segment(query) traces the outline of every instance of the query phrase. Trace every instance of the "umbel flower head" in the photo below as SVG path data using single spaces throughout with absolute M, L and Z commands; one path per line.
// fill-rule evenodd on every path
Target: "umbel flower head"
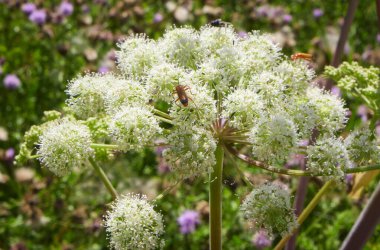
M 269 235 L 278 234 L 284 236 L 291 232 L 297 226 L 296 218 L 290 200 L 290 196 L 288 192 L 279 186 L 271 183 L 266 183 L 251 192 L 245 199 L 241 207 L 241 209 L 246 219 L 254 223 L 254 229 L 256 230 L 265 229 Z
M 152 146 L 158 138 L 168 146 L 163 155 L 171 167 L 172 173 L 180 179 L 209 173 L 215 163 L 215 151 L 218 145 L 224 144 L 227 148 L 240 143 L 248 146 L 252 156 L 258 160 L 280 167 L 286 162 L 289 156 L 298 151 L 299 141 L 309 138 L 314 129 L 318 130 L 321 138 L 331 137 L 344 127 L 346 121 L 344 103 L 339 98 L 319 89 L 311 83 L 315 74 L 302 60 L 292 61 L 282 54 L 280 48 L 270 40 L 268 36 L 253 32 L 244 37 L 240 37 L 232 26 L 216 27 L 207 25 L 198 30 L 186 26 L 181 28 L 171 27 L 159 40 L 153 40 L 144 35 L 133 35 L 118 43 L 119 50 L 116 54 L 119 73 L 89 74 L 79 76 L 70 82 L 66 91 L 69 97 L 67 103 L 72 114 L 78 119 L 85 120 L 83 124 L 91 124 L 87 121 L 102 121 L 101 126 L 89 126 L 95 143 L 110 142 L 116 144 L 121 151 L 140 150 L 147 146 Z M 102 141 L 98 142 L 96 128 L 102 128 Z
M 163 247 L 164 241 L 159 238 L 164 232 L 163 220 L 161 214 L 154 211 L 154 207 L 147 201 L 145 196 L 130 194 L 128 194 L 117 199 L 112 205 L 112 207 L 105 217 L 105 223 L 106 231 L 109 233 L 110 245 L 117 250 L 130 249 L 158 249 Z
M 88 158 L 92 156 L 94 152 L 91 146 L 91 137 L 90 130 L 84 125 L 74 120 L 63 119 L 52 122 L 39 138 L 39 142 L 40 146 L 37 152 L 40 158 L 41 163 L 47 167 L 51 171 L 57 175 L 60 176 L 67 174 L 75 167 L 79 167 L 86 162 Z

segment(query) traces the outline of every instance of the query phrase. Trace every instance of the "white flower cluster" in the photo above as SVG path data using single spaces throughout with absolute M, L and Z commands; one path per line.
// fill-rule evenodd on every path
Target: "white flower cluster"
M 62 176 L 70 172 L 75 167 L 79 167 L 86 162 L 89 157 L 93 156 L 93 151 L 91 147 L 91 136 L 88 127 L 79 123 L 78 121 L 72 121 L 67 119 L 54 121 L 50 125 L 42 134 L 39 141 L 40 146 L 37 152 L 40 162 L 56 175 Z
M 378 164 L 380 161 L 380 151 L 377 146 L 377 142 L 375 137 L 372 131 L 371 133 L 367 126 L 360 129 L 352 132 L 344 141 L 346 147 L 350 158 L 354 165 L 358 166 L 372 164 Z
M 154 211 L 154 207 L 147 201 L 145 196 L 129 194 L 117 199 L 112 205 L 112 207 L 105 217 L 105 224 L 106 230 L 109 234 L 110 243 L 111 247 L 117 250 L 132 249 L 144 250 L 147 249 L 161 249 L 164 245 L 164 241 L 160 239 L 160 238 L 164 232 L 164 228 L 162 215 Z
M 216 145 L 223 142 L 223 136 L 229 136 L 225 141 L 232 142 L 236 137 L 247 144 L 252 143 L 253 157 L 271 164 L 279 165 L 285 162 L 290 153 L 296 150 L 298 140 L 309 138 L 314 128 L 320 131 L 321 137 L 334 135 L 338 130 L 343 128 L 346 121 L 344 103 L 336 97 L 310 84 L 315 74 L 302 60 L 290 61 L 281 52 L 280 48 L 270 40 L 268 36 L 255 32 L 249 34 L 244 38 L 239 37 L 232 26 L 216 27 L 207 24 L 198 31 L 190 27 L 170 28 L 157 42 L 144 35 L 133 35 L 118 44 L 117 59 L 119 74 L 90 74 L 78 77 L 69 84 L 67 91 L 69 96 L 67 103 L 78 119 L 96 119 L 107 124 L 102 124 L 102 141 L 111 141 L 120 146 L 121 151 L 140 150 L 146 145 L 150 145 L 159 136 L 165 135 L 169 148 L 165 154 L 175 173 L 185 177 L 207 173 L 215 161 L 214 156 Z M 218 120 L 227 120 L 228 130 L 214 127 Z M 108 138 L 104 138 L 104 130 L 108 131 Z M 223 131 L 228 131 L 235 134 L 223 134 Z M 170 112 L 163 115 L 163 109 Z M 91 130 L 93 135 L 99 134 Z
M 109 127 L 110 135 L 118 145 L 120 145 L 122 150 L 126 151 L 132 149 L 138 150 L 142 149 L 150 143 L 148 142 L 153 142 L 153 140 L 156 136 L 162 132 L 157 121 L 149 110 L 141 107 L 125 107 L 114 115 L 110 122 Z
M 352 167 L 352 163 L 349 158 L 347 150 L 340 138 L 326 137 L 316 141 L 316 143 L 307 147 L 307 169 L 311 171 L 319 174 L 321 173 L 329 177 L 327 178 L 343 179 L 344 175 L 344 170 Z
M 250 137 L 249 139 L 252 144 L 253 153 L 259 160 L 267 162 L 271 164 L 282 164 L 286 161 L 293 149 L 297 144 L 297 131 L 295 126 L 292 120 L 288 119 L 289 114 L 283 113 L 276 114 L 271 114 L 266 117 L 264 115 L 253 128 L 250 132 Z
M 173 130 L 171 134 L 168 136 L 167 140 L 171 147 L 167 149 L 162 153 L 167 162 L 171 165 L 172 169 L 177 175 L 179 179 L 193 176 L 212 171 L 212 167 L 215 163 L 215 157 L 214 153 L 216 148 L 217 143 L 211 132 L 201 127 L 194 126 L 185 130 L 179 127 Z
M 271 183 L 267 183 L 253 190 L 245 199 L 241 207 L 241 210 L 247 220 L 254 223 L 254 229 L 258 231 L 261 229 L 265 229 L 271 237 L 272 235 L 277 233 L 284 236 L 291 232 L 297 225 L 296 218 L 290 200 L 290 193 L 279 186 Z

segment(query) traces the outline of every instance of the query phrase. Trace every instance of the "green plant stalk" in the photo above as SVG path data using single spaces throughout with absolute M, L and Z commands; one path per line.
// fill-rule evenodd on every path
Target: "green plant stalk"
M 334 182 L 334 180 L 329 180 L 329 181 L 324 184 L 324 185 L 313 198 L 306 208 L 303 211 L 300 215 L 297 220 L 298 226 L 294 228 L 292 232 L 283 238 L 281 240 L 276 246 L 273 250 L 279 250 L 283 249 L 283 248 L 287 242 L 291 237 L 298 229 L 310 214 L 314 209 L 321 199 L 324 194 L 326 193 L 329 188 Z
M 222 250 L 222 239 L 221 235 L 222 223 L 222 178 L 223 168 L 224 150 L 223 146 L 219 141 L 216 151 L 215 150 L 216 163 L 213 169 L 213 171 L 210 175 L 210 182 L 209 180 L 210 186 L 209 196 L 210 206 L 210 217 L 209 221 L 210 227 L 210 250 Z
M 119 146 L 118 145 L 104 144 L 97 143 L 93 143 L 92 142 L 91 147 L 95 149 L 98 148 L 107 149 L 114 150 L 118 150 L 119 148 Z
M 153 109 L 153 111 L 152 109 L 153 113 L 164 118 L 171 120 L 173 119 L 171 116 L 164 112 L 157 109 Z
M 237 157 L 248 164 L 265 170 L 274 173 L 287 175 L 294 176 L 328 176 L 328 174 L 315 172 L 304 170 L 290 169 L 280 168 L 269 165 L 264 162 L 255 160 L 246 155 L 243 154 L 238 151 L 229 145 L 225 147 L 231 154 Z M 367 166 L 362 166 L 353 168 L 349 168 L 344 170 L 344 173 L 354 173 L 371 171 L 380 169 L 380 164 L 375 165 Z
M 107 189 L 111 195 L 113 199 L 116 199 L 118 197 L 118 193 L 117 192 L 110 181 L 101 167 L 97 164 L 93 158 L 89 158 L 89 160 L 91 164 L 95 170 L 96 172 L 99 176 Z

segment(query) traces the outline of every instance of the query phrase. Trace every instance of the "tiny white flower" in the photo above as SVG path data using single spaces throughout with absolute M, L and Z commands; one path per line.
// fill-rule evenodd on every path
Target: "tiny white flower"
M 318 139 L 315 144 L 307 147 L 307 170 L 320 174 L 321 173 L 331 177 L 328 178 L 338 179 L 337 180 L 344 178 L 344 170 L 352 167 L 352 163 L 349 158 L 347 150 L 345 146 L 340 138 L 332 138 L 328 137 Z
M 161 61 L 159 52 L 156 48 L 157 45 L 155 41 L 148 38 L 143 34 L 135 35 L 128 38 L 118 44 L 120 50 L 116 52 L 118 66 L 122 73 L 131 78 L 140 80 L 145 78 L 148 71 L 155 65 Z
M 111 119 L 109 126 L 109 132 L 111 137 L 116 144 L 120 145 L 121 149 L 125 151 L 132 150 L 139 150 L 143 149 L 146 145 L 152 144 L 156 136 L 162 132 L 162 130 L 159 126 L 158 122 L 151 112 L 147 108 L 141 107 L 124 107 L 113 115 Z
M 290 118 L 289 115 L 283 112 L 275 112 L 277 113 L 270 114 L 266 116 L 262 116 L 258 122 L 252 129 L 249 134 L 249 140 L 252 144 L 253 154 L 258 160 L 267 162 L 271 164 L 281 164 L 285 162 L 296 145 L 297 147 L 298 137 L 296 127 Z
M 376 139 L 373 134 L 366 126 L 362 128 L 354 131 L 343 141 L 346 147 L 350 158 L 352 162 L 356 165 L 367 165 L 371 163 L 376 164 L 380 162 L 380 150 L 378 149 Z
M 120 197 L 115 201 L 105 217 L 105 225 L 107 233 L 109 234 L 110 246 L 116 250 L 133 249 L 143 250 L 150 249 L 159 249 L 164 246 L 164 242 L 161 238 L 164 232 L 164 228 L 162 215 L 154 211 L 154 206 L 147 201 L 145 196 L 131 194 Z
M 209 173 L 215 163 L 215 152 L 217 141 L 213 137 L 211 132 L 201 127 L 191 126 L 193 127 L 175 127 L 171 133 L 167 136 L 167 142 L 171 146 L 162 153 L 164 157 L 171 167 L 172 171 L 177 174 L 175 175 L 180 179 Z
M 283 237 L 291 232 L 297 226 L 296 217 L 292 208 L 292 204 L 290 201 L 290 194 L 280 186 L 271 183 L 267 183 L 255 189 L 246 197 L 241 206 L 241 210 L 247 220 L 254 223 L 254 228 L 257 232 L 261 229 L 265 229 L 271 237 L 272 235 L 278 233 Z
M 39 147 L 37 153 L 40 157 L 39 158 L 40 162 L 56 175 L 61 176 L 65 175 L 71 172 L 74 167 L 79 167 L 85 163 L 89 157 L 93 156 L 94 152 L 91 146 L 91 135 L 89 129 L 85 126 L 76 121 L 65 119 L 63 120 L 57 120 L 50 123 L 48 127 L 39 138 Z

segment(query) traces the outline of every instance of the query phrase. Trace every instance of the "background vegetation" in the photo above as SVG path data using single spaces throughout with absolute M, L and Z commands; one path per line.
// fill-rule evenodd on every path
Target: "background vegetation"
M 160 37 L 164 30 L 172 25 L 191 25 L 198 27 L 218 18 L 231 22 L 242 35 L 252 29 L 273 33 L 273 39 L 281 45 L 287 55 L 297 52 L 307 52 L 313 54 L 313 67 L 319 72 L 330 63 L 347 7 L 347 1 L 296 1 L 286 5 L 283 1 L 140 1 L 136 0 L 112 1 L 102 0 L 86 1 L 82 0 L 70 1 L 74 8 L 72 13 L 65 15 L 59 9 L 60 1 L 34 1 L 35 6 L 46 11 L 46 21 L 42 24 L 34 23 L 22 9 L 24 1 L 2 0 L 0 4 L 0 210 L 0 249 L 98 249 L 107 249 L 107 239 L 101 224 L 103 215 L 110 197 L 92 170 L 72 174 L 63 178 L 58 178 L 32 161 L 25 166 L 14 166 L 12 148 L 16 151 L 24 133 L 30 126 L 41 122 L 43 111 L 54 109 L 62 110 L 66 96 L 64 91 L 68 80 L 85 71 L 102 71 L 113 70 L 115 43 L 129 34 L 143 32 L 154 38 Z M 208 212 L 207 208 L 208 192 L 205 180 L 197 179 L 178 185 L 173 191 L 158 202 L 158 208 L 164 215 L 166 227 L 166 249 L 172 249 L 185 246 L 189 249 L 208 249 Z M 348 180 L 347 187 L 338 187 L 325 198 L 302 227 L 297 243 L 299 249 L 337 249 L 349 231 L 377 182 L 378 177 L 357 200 L 350 199 L 347 194 L 352 183 Z M 119 192 L 142 192 L 152 199 L 172 183 L 166 167 L 154 149 L 148 149 L 142 154 L 116 155 L 114 162 L 108 163 L 104 168 Z M 252 233 L 239 214 L 239 205 L 249 189 L 242 180 L 241 174 L 235 171 L 233 164 L 243 164 L 229 159 L 225 164 L 223 233 L 225 249 L 253 249 Z M 344 60 L 356 60 L 365 65 L 380 65 L 380 37 L 378 28 L 375 1 L 360 1 L 345 50 Z M 196 231 L 186 235 L 181 234 L 176 220 L 184 210 L 198 210 L 201 219 Z M 269 175 L 261 171 L 242 165 L 246 175 L 256 184 L 275 179 L 285 184 L 293 191 L 297 185 L 297 179 Z M 362 104 L 353 99 L 346 99 L 352 112 L 348 130 L 372 116 Z M 314 177 L 308 186 L 307 203 L 323 184 Z M 365 249 L 380 249 L 380 226 L 368 243 Z M 16 74 L 22 85 L 13 89 L 6 86 L 5 79 L 8 74 Z

